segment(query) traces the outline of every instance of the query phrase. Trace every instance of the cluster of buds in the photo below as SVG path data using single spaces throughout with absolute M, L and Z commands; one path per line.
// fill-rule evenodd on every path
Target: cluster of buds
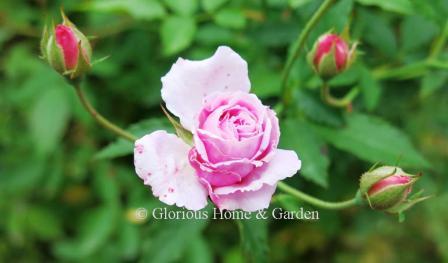
M 367 172 L 362 175 L 360 181 L 360 193 L 367 201 L 372 209 L 379 210 L 391 213 L 401 213 L 415 204 L 428 198 L 429 197 L 420 197 L 420 192 L 409 198 L 410 192 L 411 194 L 413 184 L 415 184 L 420 177 L 420 175 L 414 175 L 406 173 L 399 167 L 389 166 L 383 166 Z
M 346 70 L 353 62 L 355 58 L 356 44 L 355 42 L 350 49 L 346 40 L 335 34 L 328 34 L 328 33 L 319 37 L 315 43 L 312 50 L 308 53 L 308 61 L 317 74 L 324 79 L 328 79 Z
M 73 79 L 78 77 L 91 69 L 91 59 L 92 51 L 91 46 L 86 36 L 78 30 L 74 24 L 68 19 L 61 10 L 63 20 L 62 24 L 54 25 L 50 27 L 46 26 L 44 29 L 41 44 L 41 49 L 42 57 L 47 60 L 50 65 L 57 71 Z

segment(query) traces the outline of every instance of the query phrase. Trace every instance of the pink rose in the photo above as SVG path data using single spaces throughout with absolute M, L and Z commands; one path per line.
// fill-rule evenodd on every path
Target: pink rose
M 220 209 L 254 211 L 268 207 L 278 181 L 294 175 L 300 169 L 301 163 L 294 151 L 277 149 L 280 134 L 278 120 L 274 112 L 268 107 L 263 105 L 255 95 L 249 93 L 250 87 L 246 62 L 236 53 L 228 47 L 219 47 L 211 58 L 200 61 L 191 61 L 180 58 L 163 79 L 162 96 L 168 109 L 180 119 L 181 124 L 193 133 L 194 145 L 190 146 L 177 136 L 161 131 L 156 131 L 136 141 L 134 153 L 136 172 L 146 185 L 150 185 L 155 196 L 165 203 L 198 211 L 207 205 L 207 195 Z

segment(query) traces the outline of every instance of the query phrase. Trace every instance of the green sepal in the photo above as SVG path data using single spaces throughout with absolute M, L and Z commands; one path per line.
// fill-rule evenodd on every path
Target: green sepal
M 51 34 L 48 39 L 46 49 L 46 57 L 49 64 L 57 71 L 61 73 L 66 72 L 64 56 L 62 51 L 58 44 L 57 44 L 55 35 L 55 28 L 53 25 Z
M 399 174 L 404 174 L 403 170 L 401 168 L 392 166 L 382 166 L 375 169 L 371 170 L 370 170 L 362 175 L 360 179 L 360 191 L 364 196 L 372 186 L 379 181 L 393 175 L 397 172 L 401 173 Z
M 345 68 L 347 69 L 347 68 L 351 67 L 351 65 L 355 62 L 357 57 L 359 53 L 359 51 L 357 51 L 357 47 L 359 44 L 358 40 L 357 42 L 356 40 L 352 45 L 349 51 L 348 57 Z
M 193 144 L 193 136 L 191 132 L 183 127 L 177 120 L 172 117 L 164 107 L 162 104 L 161 107 L 165 115 L 176 130 L 176 134 L 184 141 L 188 144 L 191 145 Z
M 48 31 L 48 27 L 49 26 L 45 25 L 42 32 L 42 36 L 41 38 L 40 45 L 41 57 L 45 59 L 47 57 L 46 52 L 46 46 L 48 42 L 50 35 Z
M 314 58 L 316 54 L 317 48 L 317 41 L 313 46 L 312 50 L 308 52 L 307 57 L 307 61 L 312 68 L 317 74 L 318 70 L 315 66 L 314 63 Z
M 318 74 L 324 79 L 328 79 L 338 74 L 340 71 L 337 67 L 336 63 L 335 54 L 335 45 L 333 45 L 330 51 L 326 54 L 322 56 L 319 63 L 318 64 Z
M 409 183 L 405 184 L 389 186 L 371 195 L 367 195 L 370 206 L 374 209 L 383 210 L 391 208 L 395 206 L 405 200 L 407 192 L 412 184 L 414 184 L 417 179 L 418 178 L 414 178 Z
M 423 201 L 428 199 L 432 197 L 433 196 L 421 196 L 423 192 L 423 190 L 421 190 L 402 202 L 386 210 L 386 212 L 394 214 L 396 213 L 401 214 L 416 204 Z
M 75 69 L 65 73 L 65 74 L 69 73 L 70 74 L 70 78 L 74 79 L 83 74 L 91 69 L 91 65 L 88 58 L 86 58 L 86 56 L 81 48 L 81 41 L 79 41 L 78 44 L 78 53 L 77 64 L 75 68 Z
M 96 60 L 91 62 L 91 66 L 93 66 L 106 60 L 111 57 L 109 56 L 111 55 L 108 55 L 101 58 L 97 59 Z

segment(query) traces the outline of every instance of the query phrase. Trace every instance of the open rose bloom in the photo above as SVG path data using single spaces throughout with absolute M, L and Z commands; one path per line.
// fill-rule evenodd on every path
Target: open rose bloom
M 181 125 L 193 134 L 193 145 L 189 145 L 176 135 L 160 130 L 144 136 L 135 142 L 134 160 L 136 172 L 146 185 L 151 186 L 153 194 L 166 204 L 197 210 L 205 208 L 208 196 L 219 209 L 254 211 L 268 207 L 278 181 L 294 175 L 300 169 L 301 163 L 294 151 L 277 149 L 280 133 L 278 120 L 274 111 L 263 105 L 255 95 L 250 93 L 250 82 L 248 76 L 247 63 L 229 47 L 219 47 L 213 56 L 201 61 L 192 61 L 179 58 L 162 80 L 162 97 L 169 111 L 179 117 Z

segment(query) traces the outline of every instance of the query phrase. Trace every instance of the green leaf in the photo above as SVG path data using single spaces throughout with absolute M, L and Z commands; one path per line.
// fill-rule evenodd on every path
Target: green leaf
M 384 54 L 393 58 L 396 54 L 397 44 L 395 33 L 387 20 L 382 16 L 378 15 L 374 15 L 373 13 L 361 10 L 360 15 L 360 20 L 364 23 L 365 29 L 363 33 L 363 40 L 374 47 L 380 50 Z M 372 23 L 373 20 L 376 23 Z
M 57 256 L 65 259 L 78 260 L 91 255 L 103 244 L 107 241 L 114 228 L 116 210 L 112 209 L 108 206 L 101 206 L 101 207 L 89 210 L 87 210 L 80 222 L 80 232 L 78 236 L 72 240 L 65 239 L 63 242 L 55 243 L 54 252 Z
M 55 87 L 43 91 L 39 95 L 36 102 L 31 109 L 31 113 L 29 117 L 29 125 L 32 139 L 38 153 L 45 155 L 50 153 L 55 150 L 64 133 L 70 117 L 70 111 L 68 94 L 62 89 L 60 89 L 65 87 Z
M 95 159 L 108 159 L 125 156 L 129 154 L 133 153 L 134 145 L 133 143 L 121 138 L 119 138 L 102 149 L 95 155 Z M 159 130 L 167 130 L 172 132 L 171 125 L 164 119 L 155 118 L 153 119 L 148 119 L 131 125 L 127 131 L 136 136 L 141 137 L 154 131 Z
M 125 1 L 121 0 L 95 0 L 81 6 L 84 9 L 91 11 L 103 12 L 112 13 L 125 13 L 131 16 L 136 19 L 151 20 L 163 17 L 166 13 L 164 8 L 158 1 L 154 0 L 129 0 Z
M 446 15 L 448 12 L 448 2 L 445 0 L 433 0 L 429 1 L 417 0 L 411 0 L 409 1 L 413 4 L 414 10 L 418 10 L 419 15 L 421 15 L 437 23 L 441 26 L 443 26 L 446 22 Z
M 367 109 L 370 111 L 374 110 L 377 106 L 381 97 L 382 89 L 379 82 L 373 77 L 371 73 L 367 68 L 363 67 L 361 71 L 361 77 L 360 82 L 359 84 L 363 94 L 364 103 L 365 103 Z
M 291 8 L 296 9 L 305 5 L 312 1 L 313 0 L 290 0 L 288 1 Z
M 45 240 L 51 240 L 61 236 L 62 232 L 62 227 L 60 219 L 56 214 L 56 210 L 52 210 L 45 207 L 38 206 L 34 207 L 30 207 L 26 212 L 26 216 L 28 227 L 31 232 L 36 234 L 40 239 Z
M 53 248 L 54 252 L 58 257 L 73 261 L 79 261 L 84 258 L 91 256 L 103 246 L 109 239 L 115 230 L 116 224 L 120 215 L 119 204 L 119 193 L 117 184 L 114 177 L 110 176 L 108 166 L 101 166 L 97 169 L 97 173 L 93 175 L 94 179 L 94 189 L 101 201 L 100 205 L 91 209 L 85 210 L 77 224 L 77 232 L 76 236 L 70 239 L 65 239 L 61 242 L 57 242 Z
M 246 256 L 247 262 L 258 262 L 256 263 L 268 262 L 267 254 L 268 250 L 268 231 L 267 220 L 258 219 L 252 218 L 253 219 L 241 220 L 236 220 L 239 228 L 242 245 L 242 249 Z M 254 215 L 251 216 L 255 217 Z
M 201 3 L 204 10 L 210 13 L 216 10 L 227 2 L 229 1 L 227 0 L 202 0 Z
M 198 0 L 178 1 L 180 0 L 164 0 L 165 4 L 172 10 L 178 14 L 180 15 L 189 16 L 195 14 L 198 8 Z
M 189 263 L 209 263 L 213 262 L 213 259 L 211 251 L 209 246 L 206 241 L 200 236 L 194 236 L 196 237 L 191 238 L 185 252 L 185 257 L 184 262 Z
M 349 152 L 357 156 L 362 159 L 373 163 L 380 162 L 387 165 L 394 165 L 399 161 L 398 165 L 403 167 L 422 168 L 428 168 L 430 165 L 420 153 L 413 146 L 406 134 L 379 118 L 358 113 L 354 113 L 347 116 L 347 126 L 341 129 L 337 129 L 314 125 L 314 130 L 326 140 L 338 148 Z
M 163 21 L 160 32 L 162 40 L 163 48 L 163 53 L 168 56 L 173 55 L 189 47 L 193 40 L 195 35 L 196 29 L 196 23 L 194 19 L 190 17 L 186 17 L 170 16 Z
M 281 73 L 272 68 L 268 67 L 267 64 L 260 60 L 259 63 L 254 63 L 253 67 L 249 71 L 250 77 L 252 84 L 252 92 L 256 94 L 261 98 L 265 98 L 271 96 L 275 96 L 280 93 Z
M 376 6 L 381 8 L 386 11 L 396 12 L 399 13 L 408 15 L 414 13 L 414 9 L 412 3 L 408 0 L 357 0 L 358 3 L 369 6 Z
M 297 208 L 300 207 L 301 203 L 297 198 L 291 195 L 287 194 L 276 194 L 274 198 L 275 198 L 275 201 L 279 203 L 281 207 L 289 211 L 297 211 Z
M 299 119 L 286 119 L 281 124 L 281 133 L 282 133 L 280 145 L 281 148 L 295 150 L 302 162 L 300 173 L 306 179 L 323 187 L 328 187 L 328 169 L 330 161 L 327 155 L 323 153 L 325 146 L 324 142 L 312 132 L 312 127 L 304 121 Z
M 124 260 L 130 260 L 134 259 L 138 256 L 140 245 L 141 240 L 139 230 L 139 225 L 133 224 L 128 221 L 123 219 L 122 222 L 121 227 L 118 234 L 118 243 L 120 248 L 120 252 Z
M 423 98 L 427 97 L 439 89 L 443 87 L 447 84 L 448 78 L 448 73 L 445 71 L 432 71 L 425 75 L 421 80 L 420 97 Z
M 439 32 L 437 25 L 433 22 L 419 15 L 417 16 L 410 16 L 405 18 L 401 26 L 401 38 L 402 46 L 403 50 L 408 51 L 412 51 L 420 48 L 424 46 L 429 44 L 434 37 L 436 37 Z
M 297 92 L 297 106 L 309 119 L 318 123 L 327 125 L 332 126 L 342 126 L 344 122 L 339 112 L 332 108 L 322 103 L 320 99 L 315 96 L 310 92 L 300 88 Z
M 231 8 L 228 8 L 221 10 L 214 15 L 214 20 L 217 25 L 224 27 L 236 29 L 241 29 L 245 27 L 246 23 L 246 19 L 242 10 L 241 9 Z
M 180 138 L 185 142 L 190 145 L 192 145 L 193 138 L 193 134 L 188 130 L 183 127 L 175 118 L 171 116 L 169 112 L 164 108 L 166 107 L 161 106 L 164 113 L 167 118 L 175 130 L 178 137 Z
M 149 241 L 147 246 L 144 245 L 144 257 L 152 262 L 164 263 L 167 262 L 172 262 L 180 259 L 191 243 L 191 239 L 196 238 L 207 224 L 207 220 L 199 219 L 192 219 L 190 220 L 170 220 L 164 221 L 162 225 L 158 225 L 158 230 Z

